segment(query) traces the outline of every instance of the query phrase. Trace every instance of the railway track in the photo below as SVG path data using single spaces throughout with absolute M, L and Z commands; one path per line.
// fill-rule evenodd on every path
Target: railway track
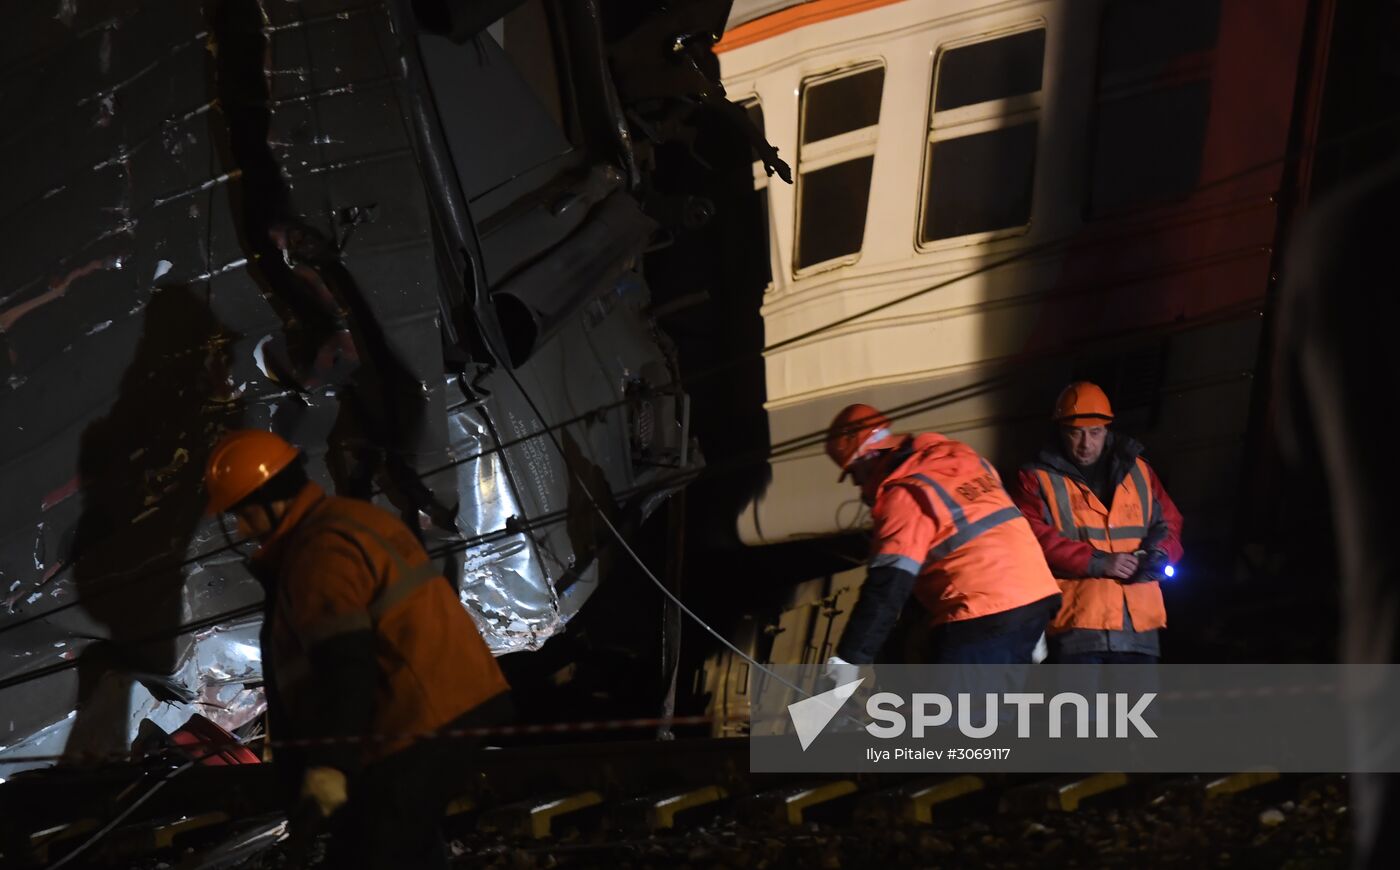
M 616 867 L 1101 866 L 1345 866 L 1348 835 L 1345 779 L 1280 775 L 1266 770 L 1207 776 L 1098 774 L 1079 776 L 955 774 L 936 776 L 882 774 L 806 776 L 749 773 L 747 740 L 697 738 L 666 741 L 603 740 L 482 750 L 478 772 L 449 809 L 448 832 L 462 866 L 542 867 Z M 166 868 L 280 867 L 285 820 L 279 813 L 275 772 L 270 764 L 197 766 L 179 774 L 68 866 Z M 167 760 L 80 770 L 50 770 L 0 785 L 4 867 L 46 867 L 89 839 L 173 769 Z

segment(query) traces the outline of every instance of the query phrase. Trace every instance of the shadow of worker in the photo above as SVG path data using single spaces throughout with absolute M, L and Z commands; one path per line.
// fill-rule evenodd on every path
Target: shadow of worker
M 179 633 L 186 616 L 184 560 L 204 513 L 204 495 L 201 480 L 211 443 L 224 426 L 241 418 L 241 404 L 229 390 L 228 365 L 221 326 L 202 297 L 186 285 L 157 288 L 144 312 L 144 326 L 109 412 L 84 430 L 79 456 L 82 508 L 73 539 L 74 577 L 80 606 L 94 623 L 93 640 L 79 656 L 77 714 L 65 753 L 74 762 L 93 753 L 128 749 L 133 729 L 131 699 L 134 683 L 141 682 L 158 701 L 190 701 L 194 695 L 171 677 L 194 638 Z

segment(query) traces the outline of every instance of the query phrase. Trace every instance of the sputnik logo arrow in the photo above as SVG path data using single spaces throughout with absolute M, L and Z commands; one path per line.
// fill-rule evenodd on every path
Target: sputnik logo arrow
M 857 680 L 841 685 L 822 693 L 792 704 L 787 708 L 797 733 L 803 751 L 805 751 L 836 715 L 844 704 L 864 681 L 863 677 Z

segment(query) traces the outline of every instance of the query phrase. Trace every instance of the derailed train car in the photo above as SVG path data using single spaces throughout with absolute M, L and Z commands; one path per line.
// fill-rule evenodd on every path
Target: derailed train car
M 210 446 L 229 427 L 269 427 L 306 448 L 314 476 L 341 493 L 382 499 L 420 530 L 497 653 L 536 649 L 570 621 L 600 582 L 599 556 L 613 543 L 596 510 L 632 529 L 700 466 L 673 345 L 654 323 L 642 255 L 709 218 L 705 202 L 656 192 L 656 147 L 669 137 L 685 140 L 695 106 L 753 139 L 711 80 L 713 35 L 721 32 L 729 3 L 694 3 L 679 11 L 603 0 L 472 2 L 445 0 L 56 0 L 12 6 L 0 38 L 1 192 L 0 380 L 5 496 L 0 512 L 0 778 L 39 763 L 11 759 L 125 750 L 148 720 L 169 731 L 196 711 L 233 730 L 256 719 L 262 707 L 257 637 L 261 592 L 242 564 L 243 548 L 203 513 L 200 475 Z

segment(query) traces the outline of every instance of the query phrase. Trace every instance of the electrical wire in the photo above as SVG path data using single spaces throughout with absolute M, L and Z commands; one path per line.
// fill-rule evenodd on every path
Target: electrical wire
M 231 744 L 224 744 L 216 748 L 191 758 L 168 772 L 148 790 L 120 812 L 79 846 L 48 866 L 47 870 L 59 870 L 107 835 L 176 777 L 199 764 L 206 759 L 226 751 Z M 234 743 L 242 746 L 246 741 L 235 738 Z
M 751 657 L 701 618 L 662 582 L 633 548 L 600 505 L 583 478 L 574 467 L 541 410 L 511 367 L 503 364 L 503 368 L 545 428 L 544 432 L 561 457 L 570 475 L 579 486 L 593 510 L 626 554 L 667 599 L 696 624 L 753 667 L 804 696 L 808 693 Z M 1051 240 L 986 264 L 963 275 L 904 295 L 777 342 L 763 349 L 763 353 L 770 353 L 802 342 L 862 318 L 895 307 L 934 290 L 975 275 L 1048 251 L 1059 245 L 1062 240 Z M 202 758 L 193 758 L 170 771 L 153 786 L 80 845 L 49 866 L 51 870 L 59 870 L 91 847 L 132 814 L 177 776 L 199 763 Z M 190 558 L 172 567 L 177 569 L 237 547 L 231 540 L 227 546 Z M 497 359 L 505 359 L 490 343 L 490 338 L 482 334 Z M 1255 171 L 1270 166 L 1271 162 L 1244 171 Z M 44 675 L 33 671 L 31 679 Z M 469 460 L 458 460 L 448 467 Z M 1 631 L 18 626 L 6 625 Z M 504 445 L 497 445 L 497 450 L 504 450 Z M 0 688 L 10 685 L 8 679 Z M 1286 154 L 1282 162 L 1290 160 Z
M 567 420 L 552 424 L 541 419 L 542 429 L 472 455 L 461 457 L 422 472 L 422 478 L 438 474 L 479 458 L 497 453 L 539 437 L 554 437 L 554 432 L 628 404 L 628 398 L 601 405 Z M 995 266 L 1005 265 L 1028 255 L 1029 251 L 1022 251 L 997 261 L 957 275 L 889 302 L 873 307 L 774 344 L 763 350 L 769 352 L 799 341 L 808 340 L 821 332 L 838 327 L 854 319 L 964 280 Z M 169 571 L 187 567 L 234 549 L 242 541 L 198 553 L 159 571 L 133 577 L 111 576 L 84 589 L 83 602 L 121 591 L 127 591 L 132 584 L 143 582 L 162 576 Z M 1204 325 L 1219 319 L 1219 315 L 1239 316 L 1257 307 L 1252 302 L 1188 321 L 1181 321 L 1128 334 L 1167 334 L 1179 331 L 1183 325 Z M 685 389 L 724 372 L 745 360 L 735 358 L 710 368 L 694 376 L 657 387 L 658 392 Z M 772 446 L 768 459 L 801 449 L 824 436 L 825 430 L 797 436 Z M 0 634 L 80 605 L 81 601 L 75 600 L 0 626 Z M 1054 347 L 1033 355 L 1023 355 L 1018 362 L 1057 355 L 1064 348 Z M 1139 281 L 1158 276 L 1158 271 L 1133 278 Z M 1012 375 L 1001 375 L 979 383 L 1010 379 Z M 486 540 L 492 533 L 486 533 L 480 540 Z M 902 418 L 891 413 L 892 420 Z M 930 394 L 929 400 L 941 394 Z M 910 407 L 923 400 L 915 400 Z
M 1221 217 L 1214 210 L 1203 216 L 1192 213 L 1162 216 L 1155 215 L 1125 224 L 1125 229 L 1086 242 L 1076 233 L 1043 242 L 891 300 L 771 344 L 761 349 L 760 354 L 771 353 L 810 339 L 859 319 L 1002 266 L 1069 247 L 1077 240 L 1090 246 L 1116 243 L 1124 237 L 1143 232 L 1156 232 L 1166 228 L 1189 226 Z M 1400 122 L 1399 114 L 1318 141 L 1309 146 L 1202 183 L 1200 189 L 1217 188 L 1275 166 L 1285 166 L 1345 144 L 1363 135 Z M 463 457 L 423 473 L 425 477 L 544 435 L 556 441 L 553 431 L 626 405 L 627 399 L 604 404 L 585 414 L 554 424 L 544 424 L 544 429 L 471 456 Z M 188 567 L 233 549 L 224 545 L 211 551 L 196 554 L 164 569 L 132 578 L 113 576 L 104 583 L 85 590 L 84 600 L 128 589 L 131 584 L 146 581 L 172 570 Z M 750 360 L 751 354 L 730 359 L 688 378 L 659 388 L 681 390 L 718 375 Z M 43 619 L 82 603 L 75 601 L 0 626 L 0 633 Z M 1257 201 L 1262 194 L 1252 194 L 1223 203 L 1208 203 L 1204 209 L 1211 210 Z M 774 456 L 778 455 L 779 445 L 774 445 Z M 11 684 L 0 681 L 0 689 Z M 809 434 L 790 441 L 813 437 Z
M 707 623 L 667 587 L 652 571 L 617 528 L 594 496 L 583 477 L 574 467 L 558 438 L 550 431 L 548 435 L 550 442 L 558 453 L 570 475 L 577 484 L 596 514 L 629 557 L 652 583 L 683 613 L 727 648 L 757 669 L 805 697 L 810 697 L 809 693 L 787 680 L 746 653 L 722 634 Z M 542 422 L 546 419 L 541 410 L 511 367 L 502 366 L 538 419 Z M 493 354 L 498 353 L 487 338 L 488 346 Z
M 137 810 L 175 777 L 199 763 L 196 759 L 191 759 L 168 773 L 152 787 L 81 844 L 58 860 L 48 866 L 48 870 L 57 870 L 66 865 L 96 843 Z
M 651 480 L 645 485 L 617 494 L 624 500 L 685 485 L 701 477 L 738 471 L 772 459 L 801 453 L 819 444 L 825 430 L 799 435 L 768 447 L 731 457 L 722 462 L 683 471 Z M 463 552 L 477 546 L 505 539 L 519 533 L 551 528 L 569 519 L 566 508 L 444 544 L 429 551 L 436 558 Z M 931 394 L 890 409 L 887 415 L 897 421 L 990 391 L 1015 376 L 1005 373 L 951 390 Z M 1234 308 L 1222 309 L 1200 318 L 1175 322 L 1166 328 L 1124 334 L 1117 339 L 1126 342 L 1140 337 L 1143 332 L 1166 334 L 1200 327 L 1241 316 L 1258 308 L 1252 303 L 1244 303 Z M 180 625 L 147 638 L 140 642 L 163 640 L 260 612 L 261 605 L 253 604 Z M 76 667 L 76 661 L 64 661 L 0 680 L 0 690 Z M 75 601 L 0 627 L 0 634 L 25 623 L 43 619 L 62 610 L 80 605 L 82 601 Z M 197 555 L 173 566 L 178 568 L 233 549 L 248 542 L 237 541 L 206 554 Z M 559 447 L 547 423 L 544 431 L 526 437 L 549 437 Z M 1022 363 L 1053 353 L 1052 349 L 1040 354 L 1026 356 Z M 136 577 L 132 583 L 150 578 Z

